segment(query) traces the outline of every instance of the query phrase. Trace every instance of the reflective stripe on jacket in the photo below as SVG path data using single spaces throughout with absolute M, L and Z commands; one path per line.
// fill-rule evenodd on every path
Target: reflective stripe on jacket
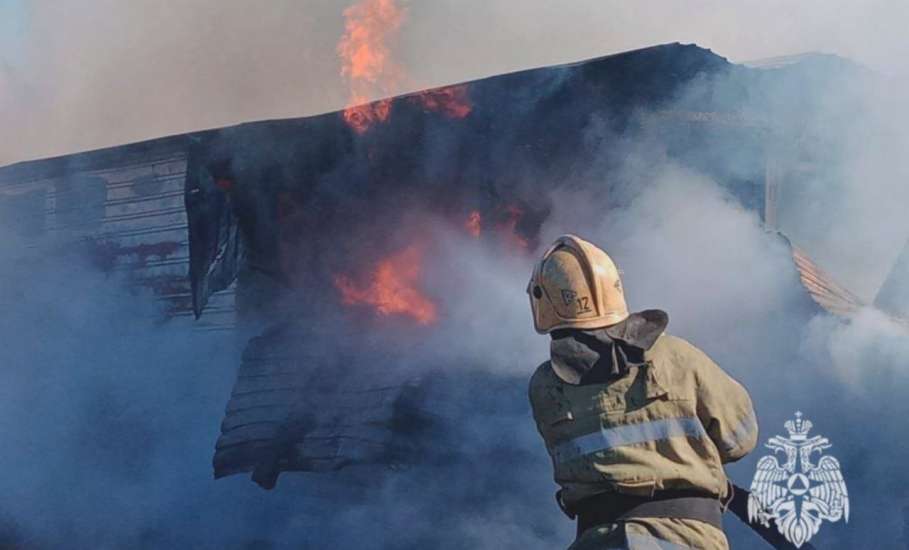
M 683 339 L 664 334 L 646 353 L 644 365 L 631 367 L 625 376 L 602 384 L 572 385 L 564 382 L 554 373 L 549 361 L 541 364 L 530 381 L 530 398 L 535 421 L 553 462 L 555 481 L 561 486 L 563 502 L 570 507 L 585 497 L 608 491 L 642 495 L 665 489 L 701 489 L 721 497 L 727 495 L 726 478 L 722 464 L 740 459 L 753 449 L 757 440 L 757 424 L 751 401 L 745 389 L 722 370 L 704 353 Z

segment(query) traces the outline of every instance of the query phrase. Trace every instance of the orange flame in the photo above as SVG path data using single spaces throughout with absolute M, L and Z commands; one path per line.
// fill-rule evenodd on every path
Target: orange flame
M 399 29 L 405 18 L 405 12 L 395 4 L 395 0 L 363 0 L 344 10 L 345 31 L 336 49 L 342 61 L 341 75 L 349 81 L 351 97 L 343 116 L 348 125 L 359 133 L 365 132 L 373 123 L 386 121 L 390 113 L 391 102 L 386 100 L 371 104 L 366 103 L 373 93 L 388 94 L 394 90 L 401 71 L 390 57 L 389 40 Z
M 479 238 L 481 234 L 482 224 L 482 218 L 479 211 L 474 210 L 470 214 L 465 223 L 465 227 L 469 234 L 475 238 Z
M 351 278 L 345 275 L 337 275 L 334 279 L 334 284 L 341 293 L 342 301 L 345 305 L 365 304 L 373 306 L 381 316 L 402 315 L 411 317 L 420 325 L 430 325 L 438 320 L 437 306 L 417 288 L 422 271 L 423 252 L 418 246 L 411 246 L 379 262 L 374 271 L 368 284 L 364 286 L 357 285 Z
M 467 85 L 462 84 L 421 92 L 417 95 L 417 99 L 425 109 L 430 111 L 439 112 L 451 118 L 465 118 L 472 110 L 472 105 L 469 99 Z
M 511 245 L 525 251 L 529 248 L 529 243 L 517 230 L 517 226 L 524 214 L 522 209 L 514 205 L 509 205 L 504 209 L 507 216 L 502 228 L 507 231 L 506 238 Z
M 524 252 L 529 251 L 529 241 L 518 231 L 518 226 L 525 213 L 521 208 L 515 205 L 509 205 L 500 208 L 496 213 L 496 220 L 493 228 L 503 243 L 507 244 L 511 248 Z M 477 210 L 472 210 L 464 222 L 464 227 L 468 234 L 475 238 L 479 238 L 483 231 L 482 214 Z
M 346 123 L 358 133 L 363 133 L 376 123 L 386 121 L 390 114 L 391 100 L 385 99 L 371 104 L 366 103 L 350 106 L 343 111 L 343 116 Z

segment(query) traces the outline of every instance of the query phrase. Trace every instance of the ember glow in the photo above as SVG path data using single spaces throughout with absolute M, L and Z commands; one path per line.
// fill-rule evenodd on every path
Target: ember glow
M 441 113 L 449 117 L 458 119 L 466 117 L 472 110 L 472 105 L 468 96 L 468 89 L 467 85 L 454 85 L 432 90 L 428 90 L 420 93 L 415 97 L 426 110 Z
M 480 238 L 485 229 L 489 235 L 494 234 L 500 242 L 504 244 L 510 249 L 522 252 L 529 252 L 529 242 L 517 228 L 525 213 L 523 209 L 515 205 L 508 205 L 497 209 L 491 217 L 488 226 L 484 228 L 483 216 L 479 210 L 472 210 L 462 224 L 465 230 L 472 238 Z
M 347 124 L 358 133 L 363 133 L 376 123 L 383 122 L 387 120 L 390 114 L 391 100 L 385 99 L 372 103 L 365 103 L 353 105 L 346 108 L 343 112 L 343 116 Z
M 334 283 L 341 294 L 342 302 L 346 305 L 372 305 L 378 314 L 383 316 L 402 315 L 413 319 L 420 325 L 430 325 L 438 320 L 437 306 L 419 290 L 419 281 L 422 273 L 423 259 L 423 252 L 420 247 L 411 246 L 380 261 L 375 268 L 366 284 L 360 285 L 347 275 L 339 275 L 334 278 Z
M 510 205 L 505 208 L 506 219 L 503 223 L 503 229 L 505 233 L 505 237 L 511 245 L 523 251 L 527 251 L 529 247 L 528 241 L 518 232 L 517 227 L 525 213 L 521 208 L 514 205 Z
M 390 113 L 391 100 L 385 100 L 372 104 L 366 102 L 375 94 L 386 95 L 394 92 L 402 75 L 400 68 L 392 61 L 389 42 L 399 29 L 405 18 L 405 12 L 392 0 L 363 0 L 344 11 L 345 31 L 337 47 L 337 52 L 342 61 L 341 74 L 348 82 L 350 87 L 350 99 L 343 115 L 348 125 L 359 133 L 365 132 L 373 124 L 387 120 Z
M 475 210 L 470 213 L 465 223 L 465 228 L 472 237 L 479 238 L 482 230 L 482 218 L 480 212 Z

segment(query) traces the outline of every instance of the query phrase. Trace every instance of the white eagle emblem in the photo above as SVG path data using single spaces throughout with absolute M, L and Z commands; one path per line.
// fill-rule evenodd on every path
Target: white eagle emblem
M 802 412 L 795 412 L 795 420 L 788 420 L 785 425 L 790 437 L 775 436 L 769 439 L 765 446 L 777 453 L 784 453 L 785 461 L 782 466 L 775 455 L 764 456 L 759 460 L 748 501 L 748 511 L 749 521 L 758 521 L 768 527 L 770 519 L 774 520 L 780 533 L 798 549 L 819 531 L 822 521 L 836 522 L 842 519 L 848 523 L 849 510 L 848 493 L 837 459 L 829 455 L 823 455 L 822 451 L 831 447 L 829 439 L 819 436 L 807 437 L 813 423 L 802 419 Z M 821 455 L 816 464 L 811 462 L 812 455 L 816 452 Z

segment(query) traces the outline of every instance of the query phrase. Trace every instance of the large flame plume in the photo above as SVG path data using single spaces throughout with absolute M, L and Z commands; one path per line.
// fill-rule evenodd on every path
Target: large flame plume
M 392 101 L 386 98 L 368 104 L 370 97 L 392 95 L 409 83 L 402 67 L 393 59 L 390 45 L 406 19 L 406 11 L 396 4 L 395 0 L 363 0 L 344 11 L 345 31 L 336 49 L 342 61 L 341 74 L 349 83 L 350 95 L 348 106 L 343 113 L 346 123 L 358 133 L 363 133 L 377 123 L 388 121 L 391 114 Z M 454 85 L 417 93 L 412 98 L 426 110 L 440 113 L 451 118 L 464 118 L 473 110 L 466 85 Z
M 405 11 L 396 4 L 395 0 L 364 0 L 344 10 L 345 31 L 336 49 L 342 61 L 341 74 L 348 82 L 350 87 L 349 107 L 344 111 L 345 121 L 356 131 L 362 133 L 375 123 L 387 120 L 390 113 L 391 100 L 384 100 L 371 104 L 366 103 L 373 94 L 389 95 L 395 91 L 401 81 L 402 72 L 399 66 L 392 60 L 389 42 L 398 31 L 406 17 Z
M 346 305 L 364 304 L 373 306 L 380 316 L 399 315 L 410 317 L 420 325 L 429 325 L 435 323 L 438 318 L 437 305 L 418 288 L 423 268 L 423 251 L 421 247 L 413 245 L 378 262 L 366 284 L 358 284 L 348 275 L 337 275 L 333 281 L 341 294 L 342 302 Z

